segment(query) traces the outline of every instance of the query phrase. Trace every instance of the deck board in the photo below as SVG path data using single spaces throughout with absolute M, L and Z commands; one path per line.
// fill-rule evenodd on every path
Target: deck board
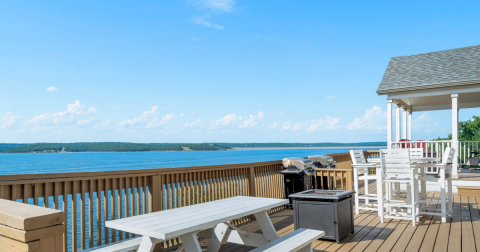
M 361 210 L 359 214 L 354 216 L 354 233 L 343 238 L 339 244 L 328 240 L 318 240 L 313 243 L 313 251 L 317 252 L 326 251 L 336 251 L 340 252 L 349 251 L 361 252 L 380 251 L 412 251 L 433 252 L 460 251 L 480 251 L 480 197 L 474 197 L 454 195 L 454 209 L 453 218 L 447 218 L 447 223 L 441 223 L 440 216 L 421 216 L 417 226 L 412 226 L 411 222 L 406 220 L 385 219 L 385 223 L 380 223 L 380 219 L 374 211 Z M 271 219 L 280 237 L 294 231 L 293 218 L 293 209 L 284 209 L 272 214 Z M 221 245 L 220 252 L 244 252 L 253 250 L 255 248 L 228 243 Z M 254 220 L 237 226 L 243 230 L 257 233 L 261 232 L 258 225 Z M 206 251 L 209 239 L 200 240 L 203 251 Z M 368 184 L 370 192 L 376 192 L 375 182 Z M 161 252 L 175 251 L 179 246 L 174 246 Z M 440 193 L 436 192 L 434 196 L 438 197 Z M 359 190 L 363 193 L 363 187 Z

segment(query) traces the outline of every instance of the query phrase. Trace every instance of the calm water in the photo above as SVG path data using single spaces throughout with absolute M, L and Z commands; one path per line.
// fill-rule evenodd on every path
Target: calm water
M 335 153 L 348 152 L 349 149 L 295 149 L 291 150 L 249 150 L 227 151 L 202 151 L 180 152 L 97 152 L 71 153 L 37 153 L 15 154 L 0 154 L 0 175 L 11 174 L 57 173 L 68 172 L 105 171 L 120 170 L 127 170 L 157 168 L 164 168 L 197 166 L 226 164 L 245 163 L 278 160 L 287 157 L 303 157 L 311 155 L 317 155 Z
M 116 153 L 99 152 L 77 153 L 39 153 L 17 154 L 0 154 L 0 175 L 13 174 L 24 174 L 47 173 L 102 171 L 181 167 L 243 163 L 257 162 L 277 160 L 287 157 L 302 157 L 314 155 L 346 152 L 350 149 L 315 149 L 296 149 L 292 150 L 259 150 L 225 151 L 179 152 L 132 152 Z M 72 230 L 71 222 L 72 218 L 72 195 L 69 195 L 67 201 L 68 222 L 67 223 L 68 233 L 71 234 Z M 77 241 L 80 241 L 80 213 L 76 218 L 77 226 Z M 101 213 L 102 226 L 101 230 L 103 239 L 105 237 L 104 230 L 103 206 Z M 49 208 L 53 208 L 53 196 L 47 200 Z M 72 250 L 72 240 L 70 234 L 68 241 L 69 252 Z M 97 235 L 97 226 L 94 220 L 93 237 Z M 90 217 L 87 210 L 86 217 L 86 227 L 88 234 L 88 221 Z M 39 204 L 41 207 L 44 203 L 44 198 L 39 198 Z M 80 202 L 81 194 L 76 194 L 77 202 Z M 103 204 L 103 192 L 100 193 L 101 204 Z M 113 218 L 108 212 L 108 220 Z M 93 200 L 93 208 L 96 209 L 96 204 Z M 81 206 L 76 205 L 78 213 Z M 95 211 L 92 217 L 96 221 Z M 33 198 L 28 203 L 33 205 Z M 115 213 L 115 218 L 119 218 L 118 213 Z M 80 242 L 75 245 L 80 249 Z M 85 204 L 88 210 L 88 199 Z M 110 240 L 113 235 L 110 229 Z M 94 238 L 94 246 L 98 244 Z M 87 200 L 91 195 L 86 194 Z M 87 235 L 86 244 L 89 244 Z M 96 191 L 92 196 L 96 197 Z M 63 209 L 61 203 L 59 208 Z M 108 199 L 110 204 L 110 196 Z M 118 233 L 114 234 L 118 237 Z

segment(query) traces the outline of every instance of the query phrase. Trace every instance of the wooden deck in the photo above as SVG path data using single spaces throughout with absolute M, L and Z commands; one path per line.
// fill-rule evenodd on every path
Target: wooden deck
M 480 251 L 480 197 L 469 197 L 454 195 L 454 217 L 449 219 L 447 223 L 441 223 L 440 217 L 422 216 L 417 226 L 412 226 L 410 221 L 386 219 L 386 223 L 381 224 L 376 212 L 368 211 L 363 211 L 358 215 L 354 215 L 355 223 L 354 233 L 342 239 L 340 243 L 319 240 L 314 243 L 314 251 L 453 251 Z M 293 231 L 293 210 L 282 210 L 270 216 L 279 235 L 282 236 Z M 249 251 L 254 248 L 228 243 L 221 246 L 220 252 L 238 252 Z M 260 232 L 259 227 L 254 220 L 239 226 L 241 229 L 252 232 Z M 200 243 L 205 252 L 209 240 L 202 240 Z M 369 185 L 370 191 L 375 191 L 375 181 Z M 163 251 L 175 251 L 176 247 L 172 247 Z

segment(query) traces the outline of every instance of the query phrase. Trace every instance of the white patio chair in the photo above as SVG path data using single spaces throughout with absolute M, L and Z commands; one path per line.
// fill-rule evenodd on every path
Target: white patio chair
M 380 192 L 379 195 L 383 195 L 383 185 L 385 182 L 386 199 L 383 201 L 379 201 L 379 215 L 383 224 L 384 222 L 384 218 L 401 219 L 411 220 L 414 227 L 419 214 L 418 213 L 418 190 L 417 171 L 418 169 L 416 165 L 411 165 L 410 161 L 409 150 L 407 149 L 389 149 L 387 150 L 380 150 L 381 168 L 379 179 L 377 182 L 377 191 Z M 401 199 L 393 199 L 393 190 L 391 183 L 398 183 L 410 183 L 412 186 L 409 197 Z
M 450 175 L 452 167 L 452 163 L 454 156 L 454 148 L 447 147 L 444 152 L 441 163 L 432 164 L 428 163 L 419 165 L 419 167 L 424 168 L 431 167 L 435 167 L 438 172 L 437 174 L 426 174 L 424 169 L 421 169 L 422 174 L 418 177 L 419 182 L 423 181 L 436 183 L 440 188 L 440 197 L 427 197 L 426 195 L 425 188 L 422 187 L 422 192 L 421 192 L 419 201 L 420 205 L 420 214 L 427 215 L 432 215 L 441 216 L 442 222 L 446 222 L 446 217 L 452 215 L 453 198 L 452 187 L 452 178 Z M 435 204 L 429 208 L 425 208 L 427 203 Z M 440 204 L 440 208 L 436 208 L 436 204 Z M 435 211 L 440 211 L 440 213 L 435 213 Z M 428 209 L 431 212 L 427 212 Z
M 354 179 L 355 203 L 355 208 L 356 214 L 359 214 L 359 209 L 378 211 L 378 193 L 376 194 L 369 193 L 369 180 L 378 180 L 377 174 L 373 175 L 369 175 L 369 168 L 375 168 L 377 164 L 373 163 L 367 163 L 364 154 L 363 150 L 350 150 L 350 152 L 352 163 Z M 364 187 L 365 193 L 360 196 L 359 189 L 359 183 L 360 179 L 364 181 Z M 360 205 L 360 199 L 366 200 L 364 205 Z M 370 200 L 376 201 L 376 204 L 370 202 Z

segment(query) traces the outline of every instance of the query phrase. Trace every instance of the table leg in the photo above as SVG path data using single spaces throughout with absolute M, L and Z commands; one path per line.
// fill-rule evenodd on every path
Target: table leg
M 268 215 L 267 211 L 263 212 L 257 213 L 254 214 L 259 225 L 267 242 L 271 242 L 279 237 Z
M 313 243 L 310 243 L 310 244 L 296 251 L 299 252 L 312 252 L 313 250 Z
M 426 182 L 425 180 L 421 180 L 421 200 L 426 200 Z M 422 167 L 420 170 L 420 177 L 425 177 L 425 168 Z M 426 205 L 426 203 L 421 203 L 420 205 L 420 209 L 422 209 L 422 211 L 425 211 Z
M 220 223 L 215 227 L 209 244 L 207 250 L 207 252 L 218 252 L 223 242 L 224 243 L 228 238 L 230 233 L 230 229 L 229 228 L 226 224 L 222 223 Z
M 197 238 L 197 232 L 193 232 L 179 236 L 182 241 L 183 247 L 184 245 L 185 252 L 200 252 L 202 251 Z
M 136 251 L 141 252 L 153 252 L 153 250 L 158 239 L 149 237 L 147 236 L 143 236 L 141 243 L 138 250 Z

